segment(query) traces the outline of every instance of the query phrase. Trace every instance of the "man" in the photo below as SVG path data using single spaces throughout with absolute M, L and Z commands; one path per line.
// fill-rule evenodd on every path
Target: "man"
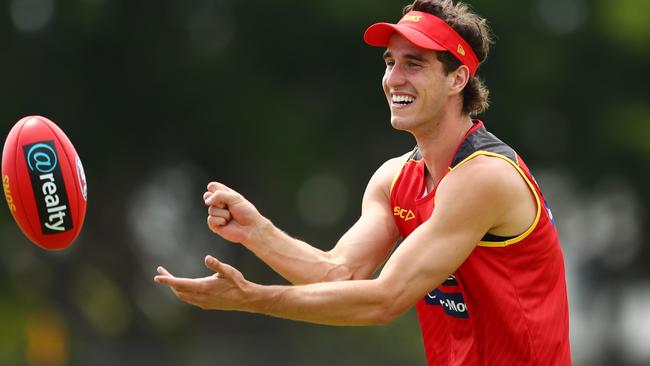
M 429 365 L 567 365 L 571 363 L 568 336 L 568 310 L 563 260 L 557 232 L 543 196 L 527 167 L 514 151 L 487 131 L 481 121 L 469 118 L 487 107 L 487 90 L 475 75 L 478 65 L 487 57 L 490 41 L 486 22 L 462 4 L 455 5 L 449 0 L 418 0 L 405 8 L 405 14 L 397 24 L 377 23 L 367 29 L 363 39 L 370 45 L 386 47 L 383 86 L 390 107 L 392 127 L 411 133 L 418 144 L 413 151 L 383 163 L 369 181 L 363 199 L 361 217 L 329 252 L 321 251 L 280 231 L 241 195 L 221 183 L 211 182 L 204 196 L 210 229 L 227 240 L 243 244 L 294 286 L 264 286 L 247 281 L 238 270 L 208 255 L 204 264 L 216 274 L 197 279 L 176 278 L 160 266 L 155 281 L 169 286 L 180 299 L 205 309 L 238 310 L 322 324 L 349 325 L 385 324 L 416 304 Z M 400 235 L 405 239 L 391 254 L 395 241 Z M 376 279 L 370 276 L 388 258 Z

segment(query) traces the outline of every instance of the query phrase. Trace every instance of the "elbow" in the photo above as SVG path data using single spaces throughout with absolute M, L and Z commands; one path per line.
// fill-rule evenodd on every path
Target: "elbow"
M 393 322 L 393 320 L 400 314 L 397 314 L 389 312 L 384 312 L 380 314 L 379 314 L 372 320 L 370 324 L 373 325 L 382 326 L 387 325 Z
M 404 313 L 408 308 L 404 307 L 398 307 L 393 304 L 388 304 L 390 305 L 383 306 L 383 309 L 381 313 L 377 315 L 375 319 L 374 324 L 379 325 L 387 325 L 391 323 L 398 317 Z
M 379 298 L 373 311 L 369 312 L 370 317 L 369 322 L 372 325 L 385 325 L 389 324 L 409 309 L 411 305 L 405 303 L 401 295 L 401 291 L 384 291 Z
M 319 282 L 326 282 L 347 281 L 355 279 L 355 272 L 343 259 L 333 256 L 331 252 L 327 252 L 328 259 L 329 263 L 328 267 L 329 267 L 322 277 Z
M 354 276 L 354 272 L 350 270 L 347 266 L 340 264 L 342 265 L 337 265 L 332 268 L 329 272 L 325 281 L 328 282 L 343 281 L 347 281 L 355 279 Z

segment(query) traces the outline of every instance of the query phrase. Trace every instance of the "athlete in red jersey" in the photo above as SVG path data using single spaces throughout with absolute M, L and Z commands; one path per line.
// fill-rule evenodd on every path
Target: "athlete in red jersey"
M 487 131 L 481 121 L 475 121 L 449 164 L 449 173 L 478 156 L 499 158 L 511 164 L 530 188 L 535 200 L 536 211 L 535 218 L 529 227 L 519 235 L 504 237 L 487 233 L 462 265 L 442 283 L 420 300 L 417 307 L 429 364 L 449 365 L 454 364 L 471 365 L 492 364 L 515 365 L 570 365 L 568 334 L 568 312 L 562 252 L 551 213 L 538 186 L 524 163 L 515 151 Z M 427 167 L 417 146 L 395 179 L 390 198 L 398 228 L 402 237 L 406 238 L 430 217 L 434 209 L 435 186 L 430 192 L 425 191 Z M 437 185 L 443 183 L 444 174 Z
M 368 28 L 363 38 L 370 45 L 386 47 L 383 87 L 391 112 L 392 127 L 411 133 L 418 144 L 414 151 L 385 162 L 370 179 L 363 199 L 361 217 L 327 253 L 283 233 L 240 194 L 220 183 L 210 182 L 203 197 L 208 208 L 208 227 L 223 238 L 244 245 L 294 285 L 288 286 L 263 286 L 246 280 L 238 270 L 208 255 L 204 264 L 215 273 L 205 278 L 178 278 L 159 266 L 155 281 L 168 286 L 182 300 L 205 309 L 234 310 L 258 313 L 322 324 L 349 325 L 385 324 L 415 305 L 418 311 L 429 365 L 569 365 L 568 312 L 563 261 L 557 234 L 541 193 L 526 166 L 512 149 L 487 132 L 481 122 L 470 118 L 487 108 L 487 89 L 476 75 L 478 65 L 487 57 L 490 41 L 486 22 L 461 3 L 454 5 L 450 0 L 418 0 L 405 8 L 405 14 L 397 24 L 378 23 Z M 405 239 L 392 251 L 400 234 Z M 372 275 L 385 262 L 378 276 Z

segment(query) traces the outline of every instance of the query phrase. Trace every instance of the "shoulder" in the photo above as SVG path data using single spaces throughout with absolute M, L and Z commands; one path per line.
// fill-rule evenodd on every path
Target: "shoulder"
M 392 158 L 386 161 L 376 170 L 371 179 L 369 183 L 374 183 L 379 185 L 388 192 L 395 176 L 399 173 L 407 160 L 412 154 L 414 152 L 410 151 L 398 157 Z
M 412 150 L 402 155 L 389 159 L 379 166 L 370 179 L 367 186 L 365 196 L 375 196 L 373 197 L 381 196 L 382 198 L 389 199 L 390 195 L 390 189 L 394 178 L 401 170 L 401 169 L 409 157 L 412 153 Z
M 478 155 L 455 168 L 441 181 L 436 192 L 436 206 L 452 203 L 456 206 L 460 205 L 480 210 L 482 214 L 494 215 L 495 220 L 504 215 L 520 198 L 529 196 L 529 189 L 525 181 L 512 163 L 506 159 L 487 155 Z
M 515 184 L 521 181 L 520 175 L 515 166 L 516 164 L 505 156 L 489 154 L 477 154 L 454 168 L 450 172 L 441 183 L 442 186 L 445 181 L 452 181 L 456 184 L 463 180 L 466 184 L 476 184 L 490 188 L 496 188 L 504 184 L 506 185 Z
M 399 172 L 408 159 L 413 153 L 413 151 L 409 151 L 409 152 L 397 157 L 392 158 L 384 162 L 377 170 L 375 174 L 383 176 L 390 176 L 391 181 L 395 173 Z

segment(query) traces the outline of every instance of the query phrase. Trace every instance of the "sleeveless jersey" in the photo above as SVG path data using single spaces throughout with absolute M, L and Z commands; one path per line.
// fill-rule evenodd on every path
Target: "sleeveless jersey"
M 564 265 L 559 239 L 551 213 L 537 184 L 525 164 L 514 150 L 486 130 L 481 121 L 475 120 L 474 125 L 465 136 L 449 166 L 448 173 L 476 156 L 484 155 L 505 160 L 516 169 L 528 185 L 536 200 L 537 211 L 534 223 L 521 235 L 507 238 L 486 234 L 462 265 L 445 281 L 422 298 L 416 306 L 422 332 L 428 365 L 571 365 L 568 329 L 568 307 Z M 426 195 L 425 164 L 417 146 L 395 178 L 391 190 L 390 199 L 395 221 L 403 238 L 408 237 L 410 233 L 430 217 L 434 208 L 435 188 Z

